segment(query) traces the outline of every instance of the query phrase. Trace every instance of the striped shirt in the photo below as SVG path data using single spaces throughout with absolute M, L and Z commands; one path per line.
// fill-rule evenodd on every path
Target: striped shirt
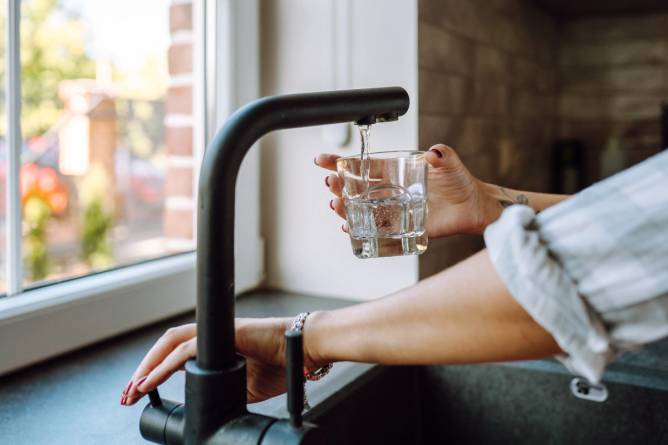
M 571 371 L 595 383 L 600 380 L 606 366 L 622 352 L 637 349 L 646 344 L 668 336 L 668 149 L 635 166 L 596 184 L 538 214 L 527 206 L 515 205 L 506 209 L 499 220 L 485 230 L 485 239 L 493 265 L 513 296 L 535 320 L 553 336 L 563 351 L 558 357 Z

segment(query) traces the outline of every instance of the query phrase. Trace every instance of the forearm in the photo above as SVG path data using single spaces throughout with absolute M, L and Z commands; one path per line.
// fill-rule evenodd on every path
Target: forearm
M 494 270 L 486 251 L 482 251 L 463 262 L 396 294 L 377 300 L 333 311 L 315 312 L 307 321 L 305 328 L 306 353 L 317 363 L 332 361 L 354 361 L 387 364 L 440 364 L 514 360 L 537 358 L 555 354 L 560 350 L 550 335 L 545 331 L 515 302 Z
M 543 193 L 515 190 L 492 184 L 485 183 L 486 194 L 490 197 L 493 203 L 498 206 L 499 213 L 505 208 L 514 204 L 522 204 L 527 205 L 537 212 L 539 212 L 568 198 L 569 195 Z

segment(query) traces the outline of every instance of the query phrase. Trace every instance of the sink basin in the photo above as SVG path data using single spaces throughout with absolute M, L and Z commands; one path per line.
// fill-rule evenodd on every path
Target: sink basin
M 428 367 L 420 371 L 423 437 L 434 443 L 504 443 L 523 444 L 550 443 L 561 444 L 668 443 L 668 393 L 666 389 L 644 387 L 622 382 L 605 382 L 609 396 L 605 403 L 576 398 L 570 391 L 570 381 L 574 377 L 543 364 L 521 366 L 496 365 L 474 366 Z M 553 368 L 560 367 L 555 361 Z
M 546 360 L 508 364 L 442 366 L 374 367 L 307 413 L 307 418 L 326 429 L 331 443 L 363 444 L 479 443 L 530 444 L 543 443 L 593 444 L 668 443 L 668 369 L 665 365 L 668 340 L 649 350 L 622 360 L 610 367 L 604 378 L 609 397 L 604 403 L 576 398 L 571 392 L 570 383 L 573 378 L 557 361 Z

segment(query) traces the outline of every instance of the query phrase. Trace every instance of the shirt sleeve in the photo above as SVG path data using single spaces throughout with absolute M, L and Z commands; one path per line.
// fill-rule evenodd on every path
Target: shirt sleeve
M 484 235 L 492 263 L 513 296 L 535 320 L 553 336 L 564 353 L 556 356 L 573 372 L 593 382 L 599 382 L 607 365 L 621 352 L 635 349 L 668 335 L 668 150 L 633 167 L 592 186 L 537 215 L 528 206 L 514 205 L 505 210 L 499 220 L 487 228 Z

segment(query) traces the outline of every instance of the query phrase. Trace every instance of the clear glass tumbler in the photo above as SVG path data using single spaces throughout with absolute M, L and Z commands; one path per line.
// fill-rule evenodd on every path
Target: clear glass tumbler
M 353 252 L 358 258 L 369 258 L 408 255 L 419 255 L 427 249 L 428 239 L 425 229 L 427 214 L 427 178 L 428 170 L 423 151 L 388 151 L 385 152 L 370 153 L 368 158 L 362 159 L 359 155 L 341 158 L 337 162 L 337 170 L 344 183 L 343 195 Z

